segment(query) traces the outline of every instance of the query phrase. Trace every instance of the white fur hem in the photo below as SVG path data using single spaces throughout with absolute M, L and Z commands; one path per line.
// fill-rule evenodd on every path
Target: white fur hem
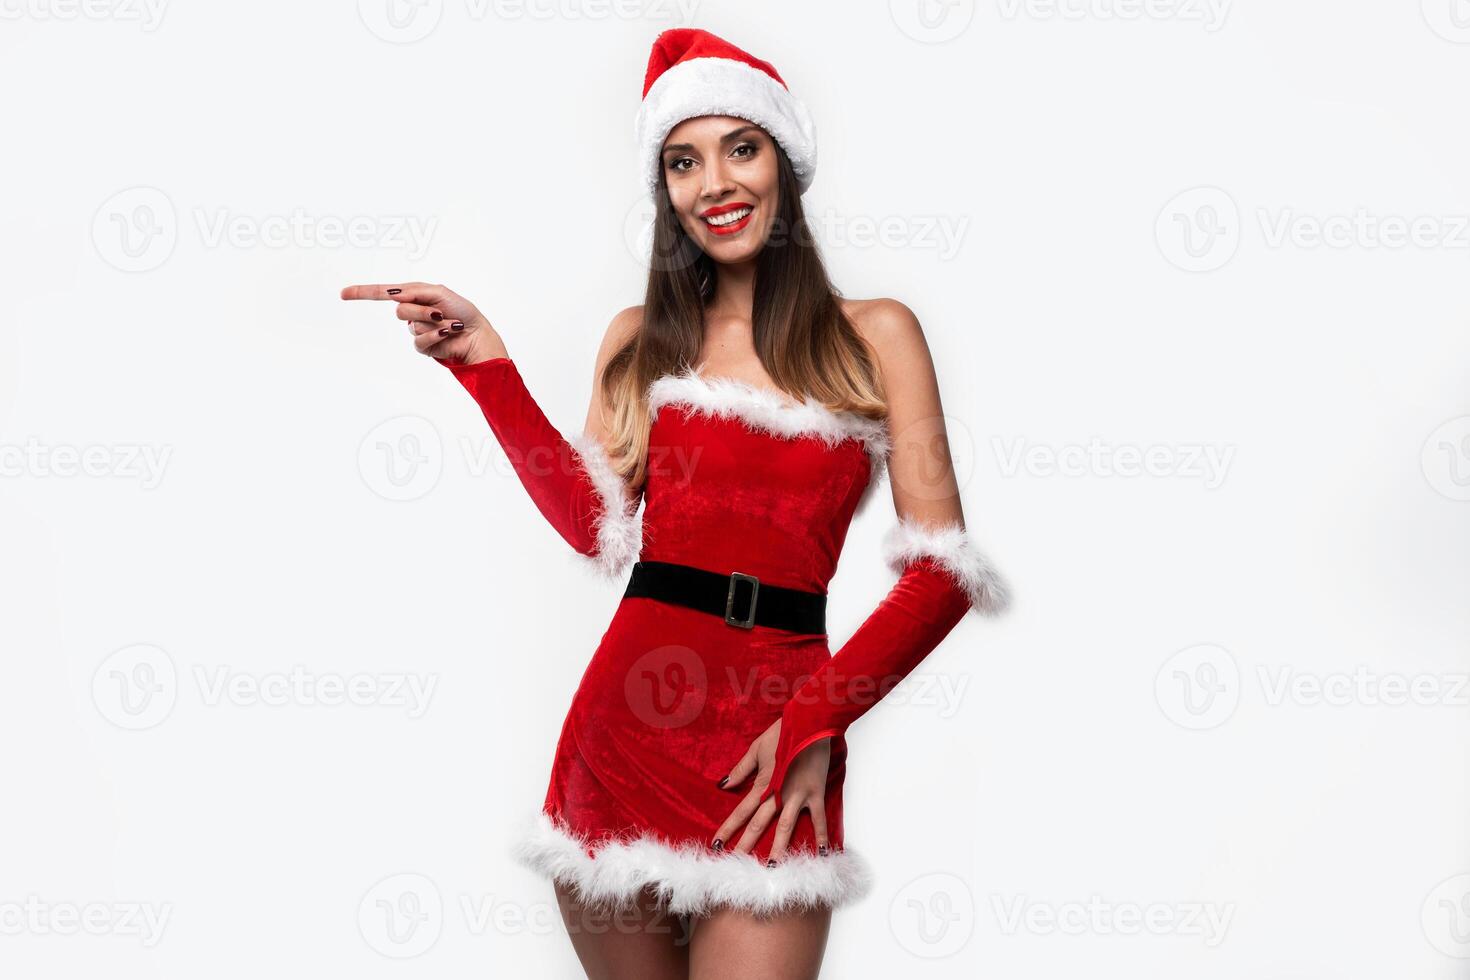
M 830 447 L 850 438 L 861 442 L 869 457 L 870 476 L 856 510 L 860 514 L 885 474 L 890 441 L 886 423 L 849 412 L 835 412 L 810 396 L 797 404 L 774 392 L 731 378 L 706 379 L 691 368 L 686 367 L 678 373 L 660 376 L 650 384 L 647 394 L 649 410 L 653 413 L 666 404 L 685 407 L 686 415 L 696 411 L 714 417 L 735 417 L 755 431 L 763 431 L 784 439 L 810 436 L 818 438 Z
M 635 121 L 635 134 L 643 175 L 650 191 L 657 189 L 662 145 L 674 126 L 687 119 L 707 115 L 728 115 L 748 120 L 762 127 L 779 143 L 790 159 L 802 193 L 812 184 L 816 165 L 816 137 L 814 124 L 806 106 L 771 76 L 752 66 L 724 57 L 699 57 L 675 64 L 660 75 L 643 99 Z
M 674 844 L 650 834 L 616 837 L 592 844 L 543 810 L 538 812 L 513 847 L 512 854 L 522 866 L 574 888 L 579 901 L 600 907 L 627 905 L 646 887 L 651 887 L 659 903 L 674 914 L 704 915 L 718 908 L 731 907 L 764 914 L 814 907 L 834 908 L 861 899 L 872 889 L 872 875 L 867 861 L 849 848 L 824 856 L 808 853 L 789 853 L 772 869 L 750 854 L 711 851 L 703 841 Z
M 601 443 L 593 436 L 584 433 L 568 438 L 568 443 L 593 484 L 601 503 L 601 510 L 594 522 L 596 548 L 591 554 L 582 556 L 600 576 L 615 580 L 621 578 L 638 558 L 642 548 L 642 522 L 637 510 L 637 504 L 628 500 L 626 482 L 614 468 Z
M 890 568 L 899 573 L 911 562 L 923 557 L 932 557 L 953 576 L 957 584 L 968 596 L 973 610 L 988 615 L 997 615 L 1010 605 L 1010 588 L 994 565 L 976 546 L 966 529 L 957 523 L 929 527 L 912 518 L 901 518 L 888 532 L 882 544 L 883 556 Z

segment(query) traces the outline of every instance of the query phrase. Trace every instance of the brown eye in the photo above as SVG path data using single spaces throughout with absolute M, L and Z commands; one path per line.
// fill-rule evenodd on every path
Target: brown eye
M 743 154 L 747 157 L 754 154 L 758 148 L 752 143 L 747 142 L 739 144 L 732 150 L 732 154 L 739 154 L 743 149 L 750 152 Z

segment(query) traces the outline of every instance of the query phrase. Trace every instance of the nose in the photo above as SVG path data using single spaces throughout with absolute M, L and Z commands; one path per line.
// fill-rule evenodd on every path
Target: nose
M 734 189 L 734 182 L 726 168 L 726 164 L 719 154 L 715 154 L 713 160 L 704 167 L 701 195 L 704 199 L 713 200 L 722 197 Z

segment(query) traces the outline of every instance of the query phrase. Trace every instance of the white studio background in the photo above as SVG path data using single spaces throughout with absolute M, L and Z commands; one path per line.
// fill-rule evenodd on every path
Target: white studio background
M 0 8 L 0 77 L 6 82 L 0 364 L 0 605 L 5 666 L 0 691 L 0 973 L 8 977 L 579 977 L 547 886 L 506 856 L 511 833 L 542 801 L 562 714 L 621 592 L 589 575 L 529 503 L 470 398 L 444 369 L 418 356 L 387 305 L 341 303 L 343 284 L 419 279 L 448 283 L 488 312 L 554 423 L 581 428 L 596 343 L 614 312 L 642 299 L 634 242 L 643 202 L 630 135 L 649 44 L 661 28 L 710 28 L 773 62 L 817 118 L 821 166 L 806 202 L 838 287 L 849 297 L 896 296 L 918 312 L 936 358 L 970 525 L 1016 586 L 1018 605 L 1003 621 L 968 618 L 903 689 L 853 728 L 848 837 L 879 874 L 872 896 L 835 917 L 826 977 L 1464 978 L 1470 975 L 1470 608 L 1470 298 L 1469 6 L 1462 0 L 946 0 L 808 4 L 655 0 L 378 0 L 333 4 L 8 0 Z M 834 650 L 892 584 L 877 547 L 893 517 L 886 490 L 854 526 L 831 595 Z

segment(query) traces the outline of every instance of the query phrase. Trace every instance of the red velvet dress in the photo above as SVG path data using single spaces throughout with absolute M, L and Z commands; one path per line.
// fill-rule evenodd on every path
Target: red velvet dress
M 673 912 L 701 913 L 725 905 L 766 913 L 794 906 L 838 906 L 866 895 L 872 878 L 867 861 L 845 845 L 843 815 L 847 746 L 841 731 L 867 707 L 821 706 L 794 714 L 793 695 L 835 664 L 827 637 L 765 627 L 739 628 L 705 612 L 643 597 L 624 597 L 586 667 L 561 730 L 544 805 L 516 844 L 515 853 L 526 866 L 571 885 L 589 902 L 624 902 L 649 885 Z M 554 453 L 560 437 L 534 406 L 508 359 L 469 366 L 447 365 L 475 396 L 541 510 L 575 548 L 623 582 L 631 557 L 754 575 L 763 583 L 826 594 L 852 520 L 884 473 L 889 446 L 886 424 L 728 379 L 707 379 L 689 370 L 657 379 L 646 392 L 652 421 L 642 515 L 594 441 L 585 435 L 569 440 L 569 467 L 533 466 L 534 447 Z M 940 548 L 929 531 L 903 524 L 905 537 L 885 545 L 894 568 L 911 570 L 865 627 L 885 669 L 905 673 L 976 603 L 996 605 L 1001 583 L 985 568 L 990 595 L 955 575 L 969 558 L 959 538 Z M 748 854 L 711 849 L 716 832 L 751 786 L 750 780 L 732 789 L 717 786 L 755 739 L 785 715 L 775 792 L 791 759 L 816 737 L 832 737 L 825 801 L 829 854 L 818 854 L 811 814 L 803 809 L 782 861 L 766 866 L 775 833 L 774 819 Z M 904 668 L 891 661 L 901 646 L 910 646 Z

